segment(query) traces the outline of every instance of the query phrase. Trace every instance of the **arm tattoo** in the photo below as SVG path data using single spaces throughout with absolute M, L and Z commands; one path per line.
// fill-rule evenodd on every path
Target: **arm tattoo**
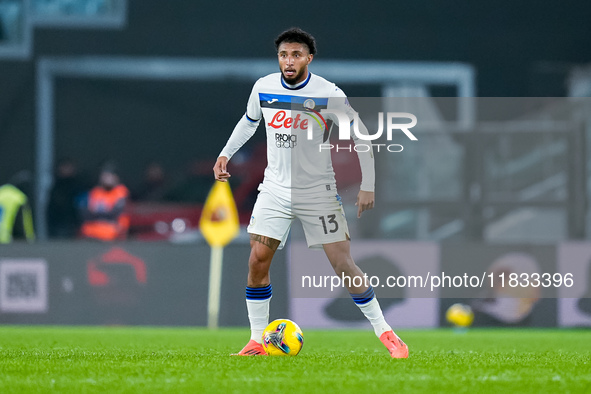
M 271 250 L 276 251 L 281 242 L 282 241 L 272 238 L 256 234 L 250 234 L 250 238 L 251 242 L 258 242 L 270 248 Z

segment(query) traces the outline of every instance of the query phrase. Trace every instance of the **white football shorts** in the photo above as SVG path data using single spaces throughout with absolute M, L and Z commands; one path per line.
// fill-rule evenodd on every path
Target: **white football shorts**
M 259 193 L 251 216 L 250 223 L 247 229 L 248 233 L 261 235 L 280 240 L 279 250 L 283 248 L 287 239 L 292 222 L 296 218 L 301 220 L 306 240 L 309 248 L 322 248 L 323 244 L 333 243 L 350 239 L 349 232 L 341 200 L 334 185 L 324 185 L 308 189 L 304 192 L 292 193 L 290 197 L 273 192 L 271 187 L 261 184 L 258 189 Z

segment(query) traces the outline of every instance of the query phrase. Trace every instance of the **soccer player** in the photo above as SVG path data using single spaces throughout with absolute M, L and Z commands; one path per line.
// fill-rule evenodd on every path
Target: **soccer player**
M 262 345 L 262 333 L 268 324 L 270 299 L 272 295 L 269 271 L 274 252 L 285 244 L 294 217 L 301 219 L 308 246 L 323 249 L 337 275 L 345 275 L 351 278 L 364 275 L 350 255 L 350 240 L 341 200 L 337 192 L 329 150 L 318 150 L 318 143 L 326 142 L 329 130 L 314 134 L 312 142 L 307 140 L 312 122 L 319 121 L 320 109 L 333 109 L 345 112 L 352 120 L 354 113 L 342 91 L 334 84 L 307 70 L 316 52 L 315 38 L 299 28 L 292 28 L 279 35 L 275 41 L 280 71 L 259 79 L 253 87 L 244 116 L 239 121 L 218 158 L 213 169 L 216 180 L 225 181 L 230 177 L 226 164 L 238 150 L 254 133 L 264 117 L 267 137 L 267 165 L 248 229 L 251 247 L 246 292 L 246 301 L 251 331 L 251 340 L 237 355 L 245 356 L 266 354 Z M 353 299 L 372 325 L 376 334 L 394 358 L 408 358 L 408 348 L 387 323 L 371 286 L 354 287 L 347 286 Z M 374 206 L 374 159 L 372 150 L 359 149 L 358 155 L 362 173 L 362 181 L 357 198 L 358 216 Z M 367 129 L 361 123 L 357 126 L 361 132 L 367 134 Z M 356 145 L 359 139 L 352 133 Z

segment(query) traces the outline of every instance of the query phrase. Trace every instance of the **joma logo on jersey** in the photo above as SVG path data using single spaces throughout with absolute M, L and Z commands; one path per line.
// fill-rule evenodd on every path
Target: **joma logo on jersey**
M 308 129 L 308 119 L 302 119 L 299 112 L 295 118 L 288 117 L 285 111 L 281 110 L 281 111 L 276 112 L 268 126 L 276 129 L 285 128 L 289 129 L 291 128 L 296 129 L 300 129 L 304 130 Z
M 276 142 L 276 146 L 279 148 L 294 148 L 297 144 L 297 135 L 288 134 L 276 133 L 275 136 Z

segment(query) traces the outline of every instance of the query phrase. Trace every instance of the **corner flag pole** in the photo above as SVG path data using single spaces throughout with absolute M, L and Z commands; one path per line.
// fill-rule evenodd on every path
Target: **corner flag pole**
M 215 182 L 206 200 L 202 213 L 200 221 L 200 230 L 211 248 L 208 296 L 207 320 L 209 329 L 217 329 L 219 325 L 219 315 L 221 296 L 222 279 L 223 257 L 223 248 L 233 240 L 238 235 L 239 227 L 238 212 L 228 182 Z
M 211 248 L 209 281 L 208 304 L 208 329 L 217 329 L 219 322 L 219 315 L 221 296 L 222 275 L 223 257 L 223 247 L 219 246 L 212 246 Z

